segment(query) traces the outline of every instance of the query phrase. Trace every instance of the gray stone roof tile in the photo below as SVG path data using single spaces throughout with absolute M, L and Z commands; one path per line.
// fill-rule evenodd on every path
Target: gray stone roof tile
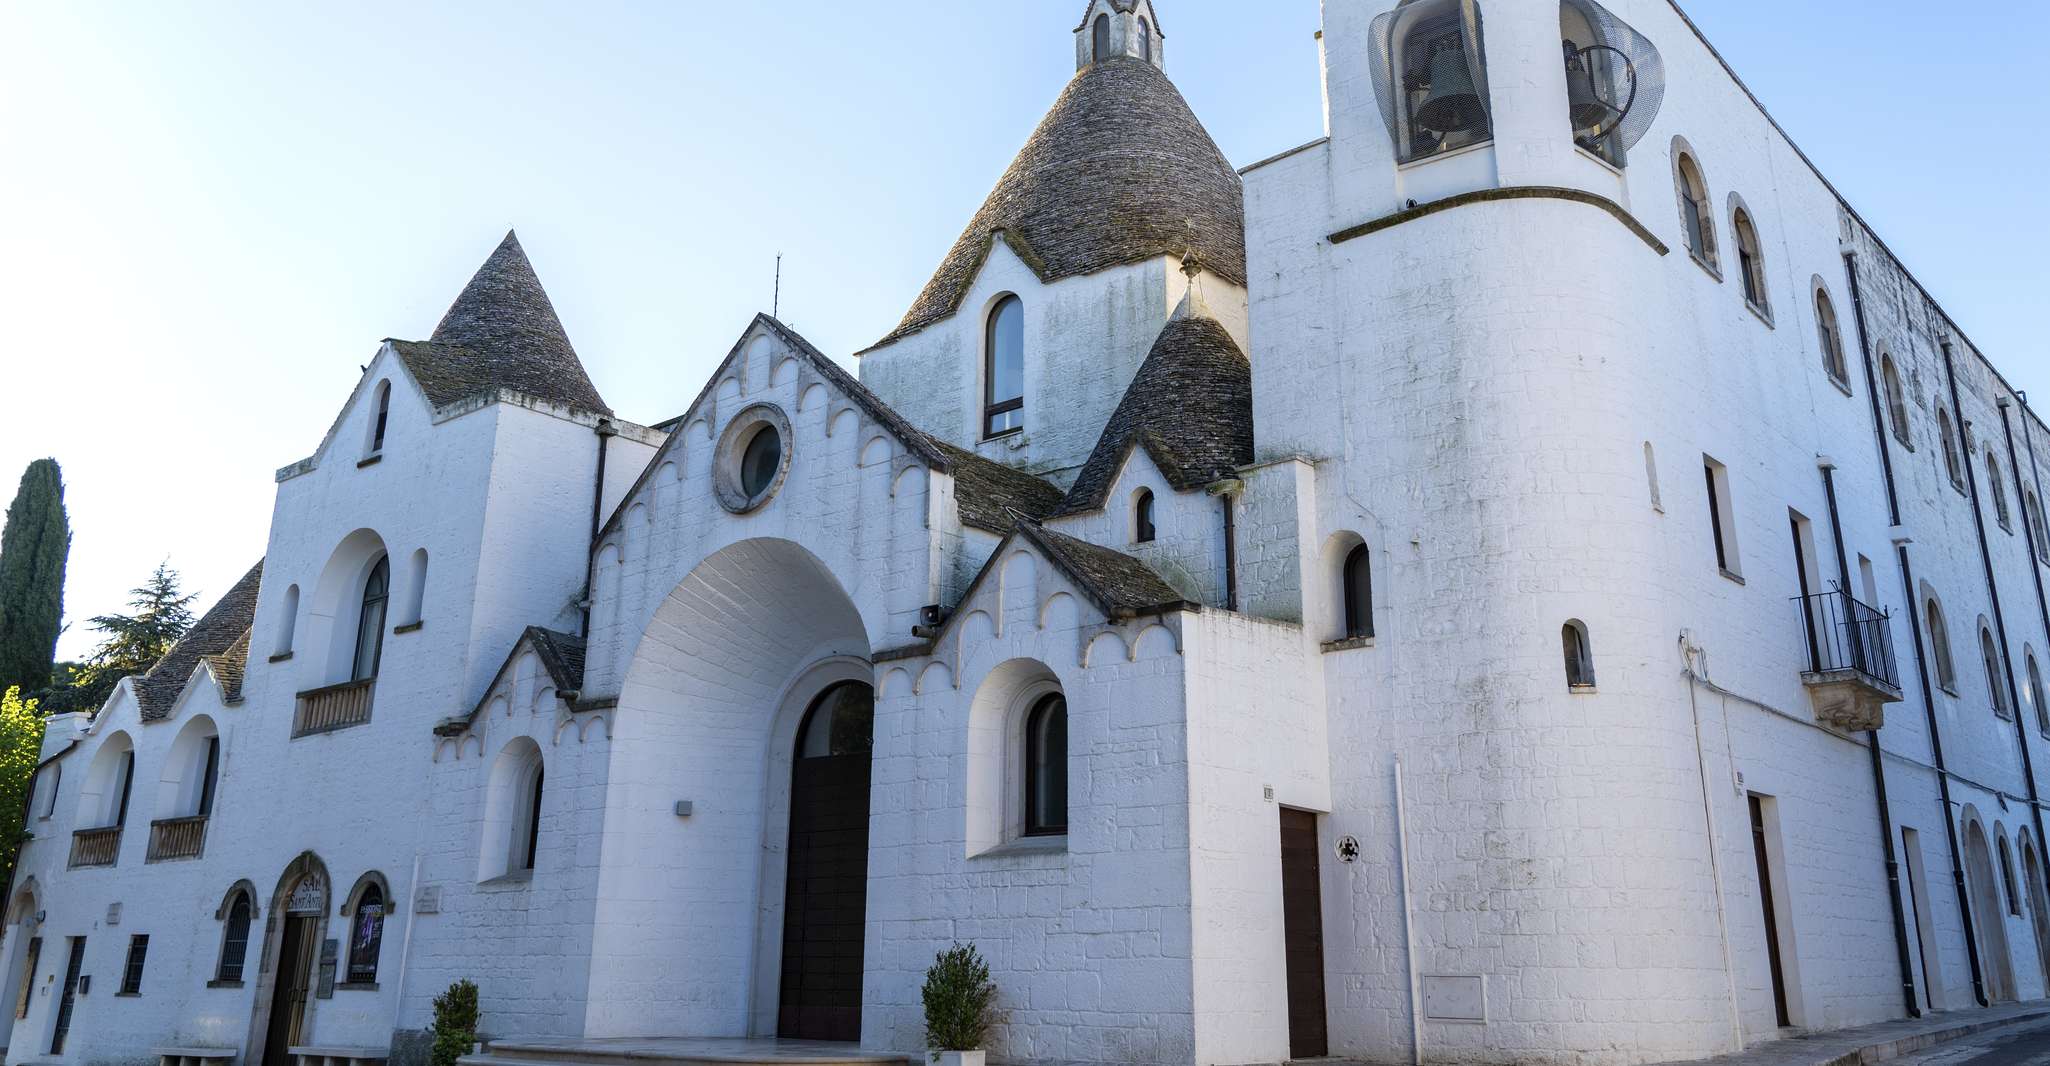
M 1058 487 L 1039 477 L 935 439 L 935 443 L 951 458 L 957 505 L 961 520 L 965 525 L 1000 534 L 1009 532 L 1020 517 L 1037 520 L 1047 516 L 1061 503 L 1062 493 Z
M 233 652 L 239 645 L 241 658 L 246 661 L 248 634 L 255 612 L 263 565 L 261 559 L 229 591 L 214 603 L 170 649 L 160 660 L 134 682 L 142 721 L 160 721 L 168 717 L 202 658 L 219 665 L 222 659 L 233 659 Z M 223 685 L 232 688 L 231 698 L 239 698 L 241 667 L 234 667 L 234 679 L 221 678 Z
M 1168 78 L 1150 62 L 1120 56 L 1097 62 L 1076 74 L 942 262 L 899 325 L 878 346 L 954 315 L 996 238 L 1004 239 L 1044 282 L 1084 275 L 1157 257 L 1192 253 L 1205 268 L 1241 286 L 1245 284 L 1243 197 L 1241 181 Z
M 1030 541 L 1086 592 L 1112 620 L 1197 607 L 1137 558 L 1117 551 L 1043 528 L 1034 522 L 1020 521 L 1016 531 Z

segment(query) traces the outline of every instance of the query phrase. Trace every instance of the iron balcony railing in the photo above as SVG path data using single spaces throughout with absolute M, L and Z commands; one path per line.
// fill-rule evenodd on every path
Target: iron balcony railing
M 117 825 L 108 827 L 75 830 L 69 861 L 70 868 L 111 866 L 116 863 L 123 828 Z
M 208 819 L 206 814 L 186 817 L 156 820 L 151 823 L 151 835 L 146 860 L 148 862 L 198 858 L 202 855 Z
M 1794 599 L 1803 620 L 1809 671 L 1818 674 L 1850 671 L 1894 689 L 1899 689 L 1899 675 L 1891 637 L 1890 614 L 1863 603 L 1839 589 Z
M 367 678 L 298 693 L 293 735 L 297 737 L 336 730 L 364 723 L 370 719 L 375 678 Z

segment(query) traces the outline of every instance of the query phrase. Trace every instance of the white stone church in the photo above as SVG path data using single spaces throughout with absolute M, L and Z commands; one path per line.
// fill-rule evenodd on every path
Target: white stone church
M 1166 76 L 1169 39 L 1151 0 L 1093 0 L 1073 34 L 1077 72 L 893 332 L 842 365 L 769 316 L 754 317 L 688 410 L 651 426 L 620 418 L 586 374 L 517 240 L 507 235 L 424 341 L 385 340 L 310 456 L 279 469 L 267 555 L 152 672 L 125 682 L 97 714 L 52 718 L 7 910 L 0 974 L 11 1063 L 419 1063 L 432 997 L 462 977 L 479 983 L 487 1048 L 471 1064 L 887 1060 L 922 1054 L 921 978 L 937 950 L 972 940 L 999 985 L 996 1062 L 1230 1064 L 1335 1056 L 1395 1062 L 1634 1064 L 1715 1054 L 1789 1034 L 2045 996 L 2050 937 L 2043 857 L 2050 545 L 2040 503 L 2050 430 L 1816 170 L 1670 0 L 1324 0 L 1325 130 L 1308 143 L 1234 171 Z

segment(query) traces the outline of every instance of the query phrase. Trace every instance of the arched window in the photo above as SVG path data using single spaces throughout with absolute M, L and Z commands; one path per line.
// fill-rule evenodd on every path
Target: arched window
M 1965 491 L 1966 483 L 1962 455 L 1948 411 L 1940 405 L 1936 405 L 1936 416 L 1945 470 L 1953 487 L 1961 492 Z M 1890 371 L 1891 365 L 1890 360 L 1886 365 Z
M 985 438 L 991 438 L 1022 430 L 1024 341 L 1023 303 L 1016 295 L 1007 295 L 1000 300 L 991 312 L 987 321 L 985 343 Z M 1100 15 L 1099 24 L 1108 25 Z
M 122 753 L 119 768 L 119 791 L 111 825 L 118 827 L 125 827 L 132 792 L 135 763 L 135 754 L 132 749 Z
M 388 419 L 391 386 L 388 380 L 378 383 L 376 390 L 367 451 L 368 455 L 377 455 L 381 453 L 385 441 Z
M 1562 626 L 1562 643 L 1567 680 L 1571 689 L 1592 689 L 1595 685 L 1595 676 L 1592 663 L 1591 644 L 1584 624 L 1577 620 L 1570 620 Z
M 1947 633 L 1947 627 L 1942 610 L 1934 597 L 1925 602 L 1925 618 L 1937 684 L 1954 695 L 1956 691 L 1955 670 Z
M 1699 166 L 1692 156 L 1682 151 L 1676 155 L 1675 172 L 1685 241 L 1691 255 L 1700 263 L 1714 271 L 1717 264 L 1714 219 L 1708 189 Z
M 1028 837 L 1066 834 L 1068 824 L 1067 729 L 1065 697 L 1058 693 L 1046 695 L 1033 706 L 1025 721 L 1025 833 Z
M 239 888 L 234 891 L 226 909 L 221 950 L 215 981 L 221 984 L 238 984 L 242 981 L 253 914 L 253 905 L 248 892 Z
M 1377 43 L 1372 59 L 1377 93 L 1393 139 L 1399 163 L 1408 163 L 1488 142 L 1492 136 L 1489 96 L 1480 34 L 1481 16 L 1475 0 L 1406 0 L 1374 21 L 1372 33 Z
M 1092 62 L 1099 62 L 1111 56 L 1111 25 L 1108 15 L 1099 15 L 1095 20 L 1092 29 Z
M 2001 660 L 1996 641 L 1990 629 L 1982 620 L 1979 631 L 1983 668 L 1985 672 L 1989 690 L 1989 697 L 1996 715 L 2003 718 L 2010 717 L 2010 712 L 2002 679 Z
M 2010 508 L 2005 493 L 1999 465 L 1993 452 L 1989 449 L 1986 453 L 1985 458 L 1989 493 L 1994 507 L 1996 520 L 2003 529 L 2012 532 Z
M 1998 836 L 1998 853 L 2002 883 L 2005 892 L 2007 908 L 2010 915 L 2017 917 L 2023 915 L 2014 872 L 2014 866 L 2010 846 L 2005 834 L 2001 832 Z
M 46 786 L 47 790 L 41 809 L 41 817 L 46 819 L 54 817 L 61 788 L 62 776 L 62 765 L 57 763 L 52 763 L 47 766 L 49 773 Z
M 1824 369 L 1831 378 L 1839 383 L 1848 384 L 1848 372 L 1842 345 L 1840 330 L 1832 302 L 1825 290 L 1818 288 L 1815 294 L 1817 324 Z
M 1373 637 L 1373 605 L 1370 549 L 1362 542 L 1351 549 L 1342 564 L 1340 596 L 1342 605 L 1345 640 Z
M 1148 20 L 1142 17 L 1138 21 L 1138 26 L 1141 58 L 1149 62 L 1153 61 L 1152 29 Z
M 535 868 L 538 847 L 545 779 L 545 764 L 539 761 L 534 764 L 530 783 L 521 798 L 522 809 L 517 823 L 524 829 L 521 838 L 515 842 L 515 869 L 531 871 Z
M 367 883 L 360 888 L 352 909 L 347 974 L 347 984 L 366 985 L 376 983 L 387 904 L 381 880 L 366 877 Z
M 388 557 L 380 556 L 371 569 L 365 583 L 361 600 L 351 677 L 353 681 L 374 678 L 378 672 L 389 594 L 390 572 Z
M 2025 659 L 2026 682 L 2028 689 L 2028 697 L 2035 714 L 2039 731 L 2046 736 L 2050 736 L 2050 708 L 2046 708 L 2042 679 L 2036 658 L 2032 653 L 2027 653 Z
M 1134 541 L 1138 543 L 1148 543 L 1155 540 L 1156 532 L 1154 517 L 1155 497 L 1150 489 L 1141 489 L 1135 498 L 1134 507 Z
M 213 806 L 217 784 L 220 749 L 220 739 L 218 735 L 207 737 L 199 787 L 200 789 L 196 813 L 197 817 L 209 817 Z
M 429 555 L 425 548 L 415 550 L 412 556 L 403 617 L 405 624 L 417 624 L 423 620 L 424 594 L 427 580 Z
M 2025 488 L 2023 498 L 2024 519 L 2028 524 L 2029 532 L 2033 541 L 2033 548 L 2039 560 L 2050 564 L 2050 543 L 2046 543 L 2046 530 L 2043 513 L 2039 497 L 2032 491 Z
M 1762 314 L 1769 313 L 1769 306 L 1761 245 L 1752 219 L 1744 208 L 1740 207 L 1733 210 L 1732 222 L 1734 239 L 1738 252 L 1738 266 L 1746 302 Z
M 1896 439 L 1905 447 L 1913 448 L 1904 394 L 1898 372 L 1890 355 L 1881 355 L 1881 375 L 1890 428 Z
M 287 655 L 293 651 L 300 596 L 299 587 L 295 583 L 286 589 L 281 606 L 277 629 L 277 637 L 274 647 L 274 655 Z

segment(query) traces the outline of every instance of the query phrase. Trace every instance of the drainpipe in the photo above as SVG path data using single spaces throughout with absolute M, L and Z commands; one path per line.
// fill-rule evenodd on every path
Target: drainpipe
M 1935 766 L 1953 883 L 1960 913 L 1975 1001 L 1982 1007 L 1989 1005 L 1981 970 L 1969 895 L 1960 858 L 1960 849 L 1955 822 L 1951 815 L 1953 802 L 1950 791 L 1950 775 L 1946 770 L 1935 700 L 1928 673 L 1908 549 L 1905 541 L 1895 543 L 1903 582 L 1919 684 L 1923 697 L 1928 732 Z
M 2009 696 L 2009 705 L 2015 715 L 2021 747 L 2023 770 L 2033 812 L 2037 805 L 2037 792 L 2031 767 L 2025 727 L 2020 722 L 2020 701 L 2011 658 L 2008 652 L 2010 646 L 1993 566 L 1976 479 L 1974 456 L 1968 444 L 1964 448 L 1965 467 L 1975 528 L 1992 610 L 1999 655 Z M 1954 417 L 1962 433 L 1967 425 L 1962 408 L 1960 388 L 1957 381 L 1951 345 L 1946 341 L 1941 343 Z M 2035 812 L 2039 840 L 2041 836 L 2040 811 Z
M 595 554 L 602 515 L 602 507 L 609 440 L 618 433 L 610 418 L 601 417 L 594 429 L 598 442 L 587 552 L 586 582 L 579 603 L 581 617 L 580 632 L 588 641 L 594 583 Z
M 1885 422 L 1867 332 L 1854 253 L 1845 252 L 1844 259 L 1868 396 L 1872 411 L 1874 427 L 1885 480 L 1891 525 L 1900 526 L 1901 516 Z
M 2025 544 L 2028 553 L 2027 564 L 2031 574 L 2046 638 L 2050 636 L 2050 601 L 2046 601 L 2034 529 L 2025 502 L 2028 498 L 2021 477 L 2010 414 L 2011 400 L 2003 395 L 1997 401 L 2002 420 L 2009 459 L 2017 490 L 2017 507 L 2021 512 L 2019 519 L 2024 528 Z M 2040 856 L 2044 835 L 2044 826 L 2028 737 L 2029 730 L 2021 713 L 2021 703 L 2017 698 L 2013 703 L 2016 734 L 2020 748 L 2030 807 Z M 2041 692 L 2032 692 L 2032 700 L 2039 701 L 2043 698 Z M 2009 667 L 2010 679 L 2013 673 L 2011 661 Z
M 1894 844 L 1894 827 L 1891 817 L 1878 729 L 1867 730 L 1866 738 L 1875 787 L 1877 808 L 1905 1010 L 1909 1018 L 1921 1017 L 1913 971 L 1908 932 L 1900 884 L 1898 856 Z M 1833 477 L 1834 463 L 1824 459 L 1821 466 L 1835 548 L 1839 563 L 1840 587 L 1846 600 L 1851 600 L 1851 580 Z M 1867 653 L 1862 649 L 1854 609 L 1845 612 L 1853 622 L 1851 629 L 1854 654 L 1861 657 Z

